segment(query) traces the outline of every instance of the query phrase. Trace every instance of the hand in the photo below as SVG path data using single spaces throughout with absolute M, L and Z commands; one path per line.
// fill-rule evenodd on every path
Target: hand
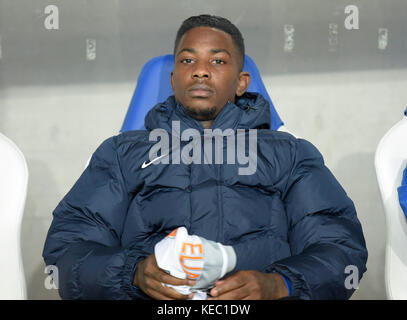
M 154 299 L 163 300 L 172 300 L 176 299 L 181 300 L 192 298 L 193 294 L 188 295 L 184 295 L 169 287 L 163 286 L 162 283 L 174 285 L 189 285 L 191 286 L 196 282 L 188 279 L 179 279 L 168 274 L 158 267 L 154 254 L 152 254 L 138 263 L 134 278 L 133 284 L 142 290 L 146 294 Z
M 288 296 L 288 291 L 284 281 L 279 273 L 263 273 L 252 270 L 246 270 L 244 271 L 239 271 L 222 280 L 215 283 L 215 287 L 209 293 L 213 296 L 207 300 L 268 300 L 277 299 Z

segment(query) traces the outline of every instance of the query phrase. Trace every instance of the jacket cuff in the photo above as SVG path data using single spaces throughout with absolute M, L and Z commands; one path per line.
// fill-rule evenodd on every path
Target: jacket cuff
M 124 291 L 128 294 L 131 299 L 153 300 L 148 296 L 139 288 L 133 284 L 135 271 L 138 264 L 142 259 L 146 258 L 146 256 L 138 255 L 136 250 L 129 249 L 123 269 L 122 283 L 122 287 Z
M 305 280 L 302 275 L 290 267 L 285 265 L 278 264 L 274 264 L 267 268 L 265 272 L 274 272 L 278 273 L 283 276 L 285 282 L 287 278 L 290 288 L 289 295 L 293 297 L 297 297 L 301 299 L 308 300 L 312 298 L 310 292 L 310 290 Z M 287 283 L 286 281 L 287 289 L 288 287 Z

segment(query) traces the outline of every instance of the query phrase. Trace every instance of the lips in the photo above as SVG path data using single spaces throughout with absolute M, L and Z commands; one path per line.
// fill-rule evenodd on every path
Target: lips
M 213 95 L 214 92 L 210 87 L 203 84 L 194 84 L 188 91 L 190 96 L 195 97 L 208 97 L 212 95 Z

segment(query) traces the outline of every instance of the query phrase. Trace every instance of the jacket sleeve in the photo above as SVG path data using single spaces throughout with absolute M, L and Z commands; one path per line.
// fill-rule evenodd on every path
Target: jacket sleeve
M 120 168 L 116 147 L 116 137 L 112 137 L 103 142 L 94 153 L 88 166 L 71 189 L 61 201 L 53 212 L 53 220 L 47 235 L 43 252 L 43 257 L 47 265 L 56 265 L 58 273 L 58 284 L 60 296 L 64 299 L 122 299 L 143 298 L 147 297 L 138 288 L 132 285 L 134 272 L 138 262 L 149 254 L 134 245 L 122 248 L 120 239 L 128 208 L 130 199 Z
M 272 253 L 277 252 L 286 244 L 284 240 L 269 234 L 261 235 L 249 241 L 233 246 L 237 256 L 237 264 L 233 271 L 245 269 L 254 269 L 266 272 L 276 272 L 284 276 L 290 284 L 292 296 L 296 296 L 302 299 L 348 299 L 352 294 L 357 284 L 366 270 L 367 251 L 363 234 L 353 203 L 324 163 L 322 156 L 312 144 L 302 139 L 294 139 L 292 143 L 291 167 L 285 188 L 281 192 L 281 196 L 284 206 L 288 228 L 288 239 L 291 256 L 278 261 L 273 262 Z
M 291 251 L 291 256 L 276 262 L 267 268 L 269 272 L 278 272 L 288 278 L 292 285 L 292 295 L 304 299 L 346 299 L 350 298 L 366 269 L 367 251 L 361 225 L 357 217 L 354 204 L 329 170 L 324 164 L 322 156 L 312 144 L 302 139 L 297 138 L 293 161 L 293 169 L 288 180 L 285 192 L 282 196 L 286 211 L 289 229 L 288 237 Z M 350 282 L 349 277 L 356 277 Z

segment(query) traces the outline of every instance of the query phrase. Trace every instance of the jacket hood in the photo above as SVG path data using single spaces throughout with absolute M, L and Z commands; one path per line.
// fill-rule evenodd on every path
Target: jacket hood
M 211 129 L 218 128 L 222 130 L 229 129 L 270 129 L 271 121 L 270 107 L 268 102 L 261 94 L 254 92 L 247 92 L 236 99 L 235 103 L 228 101 L 213 122 Z M 170 132 L 172 128 L 172 121 L 180 121 L 180 131 L 190 128 L 198 129 L 202 134 L 204 129 L 199 121 L 190 117 L 182 105 L 176 102 L 174 95 L 168 97 L 166 101 L 155 105 L 148 113 L 145 118 L 145 128 L 149 131 L 160 128 Z

